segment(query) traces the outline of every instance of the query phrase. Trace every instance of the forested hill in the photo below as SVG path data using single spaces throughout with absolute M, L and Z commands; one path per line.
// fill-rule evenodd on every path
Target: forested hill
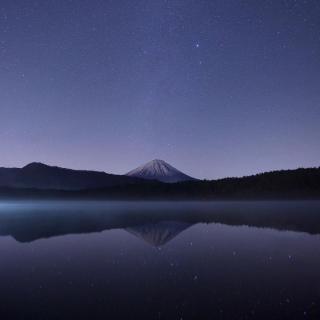
M 18 197 L 31 198 L 35 197 L 46 198 L 67 198 L 98 199 L 137 199 L 141 200 L 162 199 L 177 200 L 181 199 L 188 200 L 213 200 L 236 199 L 247 199 L 251 200 L 258 199 L 320 199 L 320 168 L 314 168 L 287 170 L 268 172 L 250 176 L 238 178 L 228 178 L 217 180 L 206 180 L 188 181 L 170 184 L 153 181 L 142 183 L 120 185 L 104 188 L 87 189 L 74 191 L 58 190 L 23 189 L 11 188 L 0 188 L 0 195 L 2 198 L 11 197 Z

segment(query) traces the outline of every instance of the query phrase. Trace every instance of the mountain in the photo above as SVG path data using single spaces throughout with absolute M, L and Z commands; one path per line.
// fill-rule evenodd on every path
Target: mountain
M 157 180 L 162 182 L 171 183 L 179 182 L 183 181 L 196 180 L 180 171 L 164 161 L 163 160 L 155 159 L 131 171 L 126 174 L 127 176 L 145 179 L 152 180 Z
M 104 172 L 80 170 L 75 170 L 52 166 L 41 163 L 33 162 L 22 168 L 0 168 L 0 187 L 28 188 L 45 189 L 72 190 L 76 190 L 96 188 L 102 188 L 114 186 L 119 186 L 134 183 L 144 182 L 143 180 L 131 177 L 120 175 L 108 174 Z

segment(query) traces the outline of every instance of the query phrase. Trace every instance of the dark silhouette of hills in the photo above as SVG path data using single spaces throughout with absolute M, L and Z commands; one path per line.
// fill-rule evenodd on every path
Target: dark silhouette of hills
M 107 187 L 126 184 L 137 183 L 143 183 L 143 180 L 137 178 L 120 175 L 108 174 L 104 172 L 80 170 L 75 170 L 46 165 L 41 163 L 33 162 L 20 169 L 21 168 L 0 168 L 0 186 L 19 188 L 51 189 L 62 190 L 76 190 Z
M 124 176 L 111 175 L 102 172 L 82 171 L 59 168 L 33 163 L 21 169 L 0 169 L 0 197 L 41 198 L 125 199 L 151 200 L 155 199 L 186 200 L 255 199 L 320 199 L 320 168 L 315 168 L 275 171 L 239 178 L 228 178 L 217 180 L 196 180 L 173 183 L 164 183 L 157 181 L 146 180 Z

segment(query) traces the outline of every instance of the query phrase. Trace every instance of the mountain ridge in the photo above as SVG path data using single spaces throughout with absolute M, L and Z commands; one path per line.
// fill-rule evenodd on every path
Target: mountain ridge
M 81 199 L 156 200 L 203 200 L 236 199 L 256 200 L 263 199 L 320 199 L 320 167 L 273 171 L 242 177 L 226 178 L 214 180 L 189 180 L 176 183 L 165 183 L 155 180 L 140 179 L 123 175 L 113 175 L 102 172 L 75 170 L 50 166 L 39 163 L 33 163 L 21 168 L 0 168 L 0 198 L 52 198 L 61 199 L 66 198 Z
M 110 174 L 102 171 L 82 170 L 78 170 L 49 165 L 39 162 L 32 162 L 21 168 L 0 168 L 0 187 L 7 187 L 28 188 L 45 189 L 68 190 L 77 190 L 95 188 L 100 188 L 127 184 L 136 183 L 143 183 L 144 180 L 123 175 Z

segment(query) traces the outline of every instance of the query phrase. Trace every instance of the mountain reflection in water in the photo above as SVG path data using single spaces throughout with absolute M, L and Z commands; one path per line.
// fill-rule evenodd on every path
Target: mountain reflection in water
M 98 232 L 114 229 L 123 229 L 154 246 L 162 246 L 192 225 L 199 223 L 218 223 L 230 225 L 242 225 L 302 232 L 313 234 L 320 234 L 320 202 L 316 201 L 286 202 L 144 202 L 74 202 L 70 201 L 62 202 L 28 201 L 26 202 L 1 202 L 0 207 L 0 236 L 11 236 L 19 242 L 29 242 L 39 239 L 62 235 Z
M 171 320 L 254 319 L 265 320 L 276 319 L 287 320 L 320 319 L 320 202 L 314 201 L 288 202 L 159 202 L 37 201 L 5 202 L 0 203 L 0 250 L 1 254 L 0 275 L 0 319 L 11 319 L 53 320 L 60 319 L 158 319 Z

